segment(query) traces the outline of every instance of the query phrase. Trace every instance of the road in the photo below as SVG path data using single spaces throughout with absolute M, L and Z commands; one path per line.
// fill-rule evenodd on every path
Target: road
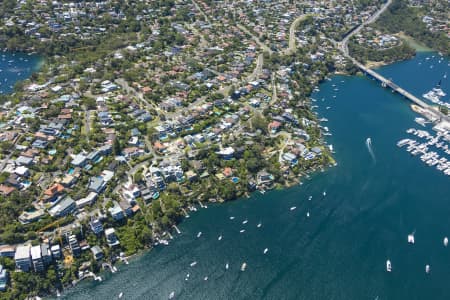
M 269 47 L 259 40 L 259 38 L 249 31 L 247 28 L 240 24 L 237 24 L 237 27 L 244 32 L 252 37 L 253 40 L 260 46 L 262 50 L 269 53 L 270 54 L 274 53 L 273 52 Z
M 349 56 L 348 43 L 349 39 L 353 36 L 361 31 L 365 26 L 370 24 L 376 21 L 387 8 L 392 4 L 392 0 L 388 0 L 380 9 L 367 20 L 361 24 L 349 34 L 340 42 L 338 44 L 339 47 L 342 52 L 347 56 Z
M 301 21 L 305 20 L 308 15 L 304 15 L 297 17 L 293 22 L 290 27 L 289 36 L 289 45 L 288 49 L 285 50 L 285 54 L 288 55 L 294 53 L 296 49 L 296 39 L 295 32 L 298 26 Z
M 264 55 L 261 53 L 260 53 L 257 58 L 256 65 L 254 70 L 247 78 L 247 80 L 248 82 L 256 80 L 262 73 L 263 66 L 264 62 Z

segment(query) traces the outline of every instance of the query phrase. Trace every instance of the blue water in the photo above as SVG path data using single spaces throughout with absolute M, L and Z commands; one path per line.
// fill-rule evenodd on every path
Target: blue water
M 15 82 L 23 80 L 29 78 L 33 72 L 35 72 L 40 68 L 42 60 L 39 56 L 35 55 L 27 55 L 27 54 L 18 52 L 14 53 L 10 52 L 4 52 L 0 51 L 0 94 L 3 94 L 12 92 Z
M 450 299 L 448 284 L 450 277 L 450 248 L 445 248 L 442 243 L 444 236 L 450 236 L 450 179 L 437 170 L 426 166 L 419 160 L 396 146 L 397 141 L 406 136 L 405 129 L 418 126 L 414 121 L 415 113 L 411 111 L 407 101 L 365 77 L 350 77 L 336 76 L 320 86 L 321 91 L 312 96 L 318 100 L 319 115 L 329 119 L 327 125 L 333 133 L 328 142 L 334 145 L 338 166 L 313 176 L 302 185 L 286 190 L 254 195 L 250 198 L 219 205 L 212 205 L 193 214 L 179 226 L 182 232 L 166 247 L 160 247 L 131 261 L 128 266 L 119 266 L 119 272 L 113 275 L 104 273 L 106 279 L 103 283 L 85 282 L 64 294 L 62 299 L 111 299 L 124 292 L 123 299 L 167 299 L 171 291 L 175 291 L 176 299 L 414 299 Z M 431 87 L 438 76 L 428 79 L 416 79 L 422 75 L 418 63 L 424 53 L 414 59 L 383 68 L 381 72 L 389 75 L 405 88 L 421 93 Z M 407 235 L 415 230 L 416 245 L 407 245 Z M 439 75 L 448 70 L 447 61 L 434 69 Z M 366 146 L 366 138 L 371 136 L 374 161 Z M 393 273 L 384 271 L 387 258 L 392 261 Z M 244 273 L 238 270 L 244 261 L 249 265 Z M 431 264 L 431 274 L 425 275 L 425 264 Z M 189 267 L 192 261 L 199 262 L 195 267 Z M 227 262 L 231 265 L 228 271 L 224 269 Z M 196 239 L 198 230 L 204 234 Z M 264 248 L 269 248 L 268 254 L 263 254 Z M 333 83 L 340 91 L 334 91 Z M 292 205 L 298 207 L 291 212 Z M 185 281 L 187 272 L 191 276 Z M 247 218 L 248 224 L 241 224 Z

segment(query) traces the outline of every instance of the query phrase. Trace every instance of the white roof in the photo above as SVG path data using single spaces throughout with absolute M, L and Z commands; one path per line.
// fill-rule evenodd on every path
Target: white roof
M 23 246 L 18 246 L 16 249 L 15 256 L 15 260 L 21 259 L 25 259 L 30 257 L 30 245 L 21 245 Z
M 38 259 L 42 257 L 41 253 L 41 249 L 40 245 L 35 246 L 31 247 L 31 256 L 33 260 L 36 259 Z
M 115 229 L 113 228 L 109 228 L 105 229 L 105 235 L 115 234 L 113 233 L 115 233 Z

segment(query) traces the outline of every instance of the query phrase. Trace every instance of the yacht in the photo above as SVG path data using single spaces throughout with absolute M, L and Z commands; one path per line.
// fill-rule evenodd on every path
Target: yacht
M 425 271 L 428 275 L 430 272 L 430 266 L 427 264 L 425 267 Z
M 243 221 L 242 224 L 245 224 L 249 221 L 247 219 Z
M 248 265 L 244 262 L 241 266 L 241 269 L 240 269 L 242 272 L 245 271 L 245 270 L 247 266 Z
M 202 232 L 198 232 L 197 237 L 198 239 L 202 234 Z
M 407 239 L 408 243 L 413 244 L 415 243 L 414 235 L 413 234 L 409 234 Z
M 268 252 L 268 248 L 265 248 L 263 252 L 265 254 Z
M 387 272 L 391 272 L 392 271 L 392 267 L 391 262 L 392 261 L 388 260 L 386 262 L 386 270 Z
M 289 209 L 292 211 L 296 209 L 296 206 L 294 206 Z
M 444 246 L 447 247 L 448 243 L 448 241 L 449 241 L 447 237 L 445 237 L 443 241 Z

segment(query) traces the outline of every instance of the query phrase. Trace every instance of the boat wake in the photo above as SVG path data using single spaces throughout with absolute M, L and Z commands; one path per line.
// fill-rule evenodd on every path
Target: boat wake
M 376 159 L 372 146 L 372 142 L 370 137 L 366 139 L 366 146 L 372 159 L 374 162 L 375 163 L 376 163 Z

